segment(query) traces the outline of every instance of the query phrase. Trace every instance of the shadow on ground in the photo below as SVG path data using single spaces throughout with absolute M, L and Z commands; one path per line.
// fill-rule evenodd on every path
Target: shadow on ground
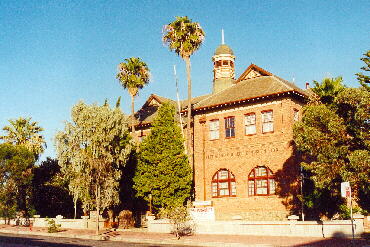
M 370 246 L 370 241 L 369 236 L 362 236 L 362 238 L 353 240 L 350 238 L 346 238 L 343 233 L 339 232 L 335 233 L 333 238 L 327 238 L 322 240 L 310 242 L 305 243 L 297 245 L 293 245 L 296 247 L 301 247 L 306 246 L 304 247 L 311 246 L 323 246 L 348 247 L 365 247 Z
M 77 240 L 66 240 L 67 243 L 61 243 L 53 242 L 47 239 L 43 239 L 35 236 L 30 237 L 10 236 L 1 236 L 0 234 L 0 246 L 2 246 L 2 242 L 4 244 L 17 244 L 29 246 L 48 247 L 92 247 L 92 245 L 82 245 L 75 243 L 72 242 L 74 241 L 79 241 Z

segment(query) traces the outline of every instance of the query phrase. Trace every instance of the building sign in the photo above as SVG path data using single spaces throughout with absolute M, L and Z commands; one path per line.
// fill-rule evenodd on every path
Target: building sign
M 190 208 L 190 215 L 193 220 L 198 221 L 214 221 L 215 219 L 215 214 L 214 207 L 204 207 L 202 208 Z
M 206 155 L 206 159 L 210 160 L 214 159 L 227 158 L 235 158 L 251 156 L 269 154 L 274 153 L 279 151 L 280 150 L 276 147 L 272 147 L 273 148 L 248 149 L 246 150 L 229 151 L 227 152 L 222 151 L 217 153 L 212 154 L 208 153 Z
M 350 198 L 351 196 L 351 188 L 349 182 L 342 182 L 341 185 L 341 196 L 345 198 Z

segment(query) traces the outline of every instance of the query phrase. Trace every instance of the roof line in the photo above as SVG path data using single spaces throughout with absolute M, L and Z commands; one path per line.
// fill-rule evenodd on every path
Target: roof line
M 291 87 L 291 85 L 290 85 L 285 82 L 287 81 L 275 75 L 272 76 L 275 77 L 277 79 L 287 87 L 291 90 L 295 90 L 293 89 L 295 88 Z
M 240 82 L 245 75 L 250 72 L 253 68 L 261 72 L 263 73 L 261 74 L 264 74 L 268 76 L 272 76 L 274 75 L 270 72 L 252 63 L 247 67 L 247 68 L 239 77 L 235 82 L 236 84 Z
M 230 104 L 246 101 L 253 100 L 273 96 L 277 95 L 278 97 L 281 93 L 281 95 L 293 93 L 294 95 L 294 93 L 300 96 L 304 97 L 305 96 L 293 89 L 289 91 L 284 91 L 272 94 L 268 94 L 255 97 L 250 98 L 246 98 L 234 101 L 226 102 L 212 105 L 203 107 L 195 108 L 193 109 L 196 110 L 200 110 L 212 108 L 217 107 L 224 105 L 232 105 Z

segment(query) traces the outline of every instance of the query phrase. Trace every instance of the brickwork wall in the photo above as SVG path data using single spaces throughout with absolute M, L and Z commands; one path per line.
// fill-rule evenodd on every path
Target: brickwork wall
M 291 146 L 294 109 L 300 110 L 302 104 L 290 98 L 282 98 L 278 100 L 262 102 L 243 106 L 224 109 L 195 115 L 194 120 L 194 170 L 196 201 L 211 200 L 215 208 L 216 219 L 226 220 L 238 217 L 247 220 L 280 220 L 285 218 L 289 213 L 292 201 L 292 193 L 294 194 L 298 186 L 296 178 L 298 173 L 297 163 L 293 155 L 293 147 Z M 276 195 L 266 196 L 248 196 L 248 175 L 255 166 L 268 166 L 276 176 L 277 184 L 277 190 Z M 236 197 L 212 198 L 212 191 L 211 184 L 213 175 L 221 168 L 229 169 L 236 178 Z M 274 124 L 274 133 L 262 133 L 262 125 L 261 112 L 266 110 L 273 110 Z M 250 136 L 245 135 L 244 115 L 252 112 L 256 113 L 256 124 L 257 134 Z M 235 137 L 227 139 L 225 136 L 224 117 L 235 116 Z M 216 140 L 210 140 L 209 123 L 212 119 L 219 119 L 220 130 L 220 138 Z M 204 126 L 198 121 L 202 118 L 206 120 Z M 206 139 L 203 144 L 203 135 Z M 203 155 L 203 145 L 205 146 Z

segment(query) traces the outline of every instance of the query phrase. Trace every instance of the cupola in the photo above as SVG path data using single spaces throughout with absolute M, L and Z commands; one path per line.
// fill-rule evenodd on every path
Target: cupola
M 231 48 L 224 43 L 224 34 L 222 29 L 222 45 L 218 46 L 212 58 L 214 64 L 214 68 L 213 70 L 214 74 L 213 85 L 213 93 L 216 93 L 225 89 L 233 85 L 235 81 L 235 57 L 233 52 Z

